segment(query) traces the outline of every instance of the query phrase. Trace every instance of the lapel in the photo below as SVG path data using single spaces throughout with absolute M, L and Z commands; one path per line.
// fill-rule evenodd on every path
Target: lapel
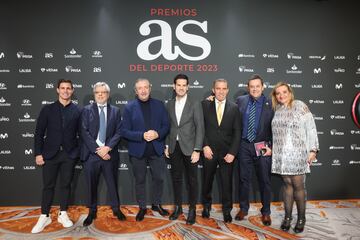
M 184 106 L 183 111 L 180 118 L 179 125 L 180 127 L 183 124 L 184 120 L 185 117 L 183 117 L 187 115 L 190 110 L 190 104 L 191 104 L 189 100 L 189 96 L 188 95 Z
M 227 114 L 229 110 L 229 103 L 227 98 L 226 101 L 224 108 L 222 119 L 220 126 L 221 126 L 223 125 L 226 118 Z
M 92 113 L 94 117 L 95 129 L 95 133 L 97 134 L 99 130 L 99 113 L 98 108 L 96 103 L 93 103 L 92 107 L 91 110 L 92 108 Z
M 215 124 L 216 126 L 220 126 L 218 125 L 217 116 L 216 109 L 215 100 L 210 102 L 210 107 L 209 111 L 210 117 Z
M 169 114 L 171 119 L 177 124 L 177 122 L 175 110 L 176 98 L 172 99 L 169 103 Z
M 107 111 L 106 126 L 106 139 L 110 134 L 110 126 L 112 115 L 111 107 L 109 103 L 107 103 Z
M 140 128 L 143 129 L 145 128 L 145 122 L 143 113 L 141 107 L 140 103 L 141 99 L 140 101 L 137 97 L 135 101 L 136 107 L 135 109 L 136 113 L 135 111 L 135 116 L 138 116 L 138 120 L 141 122 L 135 122 L 137 123 L 133 122 L 132 124 L 133 126 L 138 124 L 142 127 Z

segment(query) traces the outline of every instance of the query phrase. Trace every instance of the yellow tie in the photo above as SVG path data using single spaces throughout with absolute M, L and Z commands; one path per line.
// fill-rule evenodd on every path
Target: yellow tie
M 218 103 L 217 112 L 217 117 L 218 125 L 220 126 L 222 119 L 222 114 L 223 116 L 222 111 L 222 102 L 219 101 Z

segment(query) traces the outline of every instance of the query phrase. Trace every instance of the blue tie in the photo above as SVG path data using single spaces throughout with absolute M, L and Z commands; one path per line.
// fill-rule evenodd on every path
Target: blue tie
M 100 110 L 100 121 L 99 134 L 99 138 L 100 142 L 105 143 L 106 137 L 106 123 L 104 110 L 104 106 L 99 106 Z
M 256 110 L 256 101 L 253 101 L 253 102 L 250 108 L 248 123 L 247 136 L 247 138 L 249 142 L 253 142 L 255 139 L 256 138 L 255 133 L 255 128 Z

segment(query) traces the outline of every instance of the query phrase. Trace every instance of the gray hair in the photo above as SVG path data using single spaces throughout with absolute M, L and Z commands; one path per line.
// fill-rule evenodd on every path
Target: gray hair
M 104 82 L 98 82 L 94 84 L 93 89 L 94 94 L 97 87 L 105 87 L 106 90 L 109 94 L 110 92 L 110 88 L 108 84 Z
M 138 78 L 135 82 L 134 86 L 134 90 L 136 90 L 136 84 L 139 82 L 143 81 L 147 81 L 149 84 L 150 89 L 152 86 L 152 85 L 148 79 L 144 78 Z
M 220 78 L 213 81 L 213 86 L 212 87 L 214 88 L 216 84 L 216 83 L 221 82 L 223 82 L 227 84 L 228 87 L 228 83 L 226 79 Z

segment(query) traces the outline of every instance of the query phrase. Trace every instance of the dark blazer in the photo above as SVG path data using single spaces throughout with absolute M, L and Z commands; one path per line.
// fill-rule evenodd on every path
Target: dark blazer
M 169 152 L 172 153 L 174 152 L 177 140 L 176 141 L 177 136 L 180 137 L 178 141 L 181 149 L 184 155 L 189 156 L 193 153 L 194 150 L 202 150 L 204 133 L 204 120 L 202 108 L 200 103 L 193 101 L 188 95 L 186 100 L 179 124 L 178 125 L 175 110 L 175 105 L 176 99 L 170 100 L 166 105 L 168 111 L 171 124 L 170 132 L 166 139 L 166 144 L 169 145 Z
M 92 154 L 96 155 L 96 149 L 99 147 L 96 141 L 98 134 L 100 124 L 98 107 L 96 103 L 94 103 L 84 107 L 81 118 L 81 133 L 82 143 L 80 160 L 87 161 L 91 153 Z M 107 104 L 107 117 L 106 134 L 106 138 L 105 145 L 113 149 L 109 152 L 111 159 L 117 160 L 119 159 L 118 146 L 119 141 L 121 136 L 120 133 L 122 123 L 120 109 L 113 105 Z
M 143 156 L 146 146 L 146 142 L 143 137 L 144 132 L 148 130 L 145 129 L 145 124 L 141 107 L 140 100 L 136 99 L 129 102 L 125 107 L 123 115 L 123 121 L 121 131 L 121 135 L 128 140 L 128 152 L 130 156 L 138 157 L 139 158 Z M 151 118 L 151 129 L 155 130 L 159 134 L 159 138 L 152 141 L 154 149 L 159 156 L 163 155 L 164 151 L 164 142 L 170 127 L 169 122 L 168 114 L 163 103 L 156 99 L 150 98 Z
M 265 141 L 269 143 L 271 146 L 272 136 L 271 123 L 274 113 L 272 107 L 271 101 L 267 98 L 265 98 L 262 108 L 259 124 L 257 131 L 257 135 L 254 141 L 256 142 Z M 250 95 L 242 95 L 244 96 L 239 96 L 237 99 L 237 104 L 241 113 L 243 117 L 245 114 L 250 97 Z
M 42 108 L 40 113 L 37 119 L 34 141 L 34 152 L 35 156 L 42 155 L 44 159 L 48 160 L 54 157 L 62 146 L 66 152 L 69 158 L 74 159 L 79 156 L 79 147 L 78 140 L 79 126 L 79 122 L 81 114 L 81 108 L 71 102 L 67 107 L 73 112 L 68 122 L 68 125 L 63 128 L 62 123 L 61 109 L 62 105 L 59 101 L 54 102 L 54 103 L 47 105 Z
M 241 130 L 242 126 L 241 117 L 240 113 L 236 104 L 227 100 L 225 106 L 224 112 L 220 126 L 218 126 L 215 101 L 204 100 L 202 103 L 205 125 L 205 136 L 203 146 L 209 146 L 213 151 L 215 150 L 224 154 L 229 153 L 236 156 L 238 152 L 241 136 Z

